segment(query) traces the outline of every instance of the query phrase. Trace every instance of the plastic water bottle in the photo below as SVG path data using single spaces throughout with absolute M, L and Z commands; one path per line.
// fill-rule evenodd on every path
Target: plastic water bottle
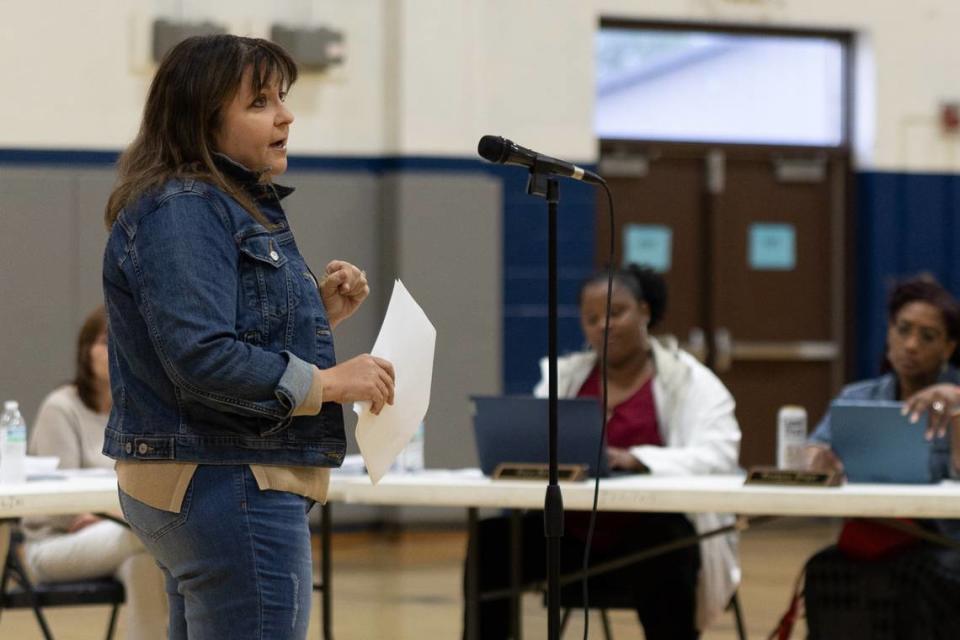
M 777 418 L 777 467 L 781 469 L 792 469 L 797 470 L 803 468 L 803 453 L 807 436 L 807 413 L 803 407 L 794 405 L 786 405 L 780 408 Z
M 406 446 L 402 454 L 403 460 L 402 466 L 404 471 L 408 473 L 413 473 L 421 471 L 425 468 L 424 457 L 424 450 L 425 428 L 424 423 L 421 422 L 410 441 Z
M 11 483 L 24 482 L 26 478 L 25 466 L 26 448 L 26 425 L 19 411 L 19 407 L 17 401 L 5 401 L 3 414 L 0 418 L 0 483 Z

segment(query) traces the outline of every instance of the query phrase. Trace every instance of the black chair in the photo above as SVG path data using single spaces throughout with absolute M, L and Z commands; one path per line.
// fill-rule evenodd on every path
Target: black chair
M 609 609 L 634 609 L 633 604 L 626 592 L 622 590 L 595 590 L 591 587 L 590 602 L 592 607 L 600 610 L 605 640 L 613 640 L 612 632 L 608 614 Z M 563 610 L 560 631 L 561 637 L 566 627 L 573 608 L 582 608 L 582 599 L 578 588 L 577 592 L 561 591 L 561 606 Z M 746 633 L 737 591 L 734 593 L 726 609 L 733 613 L 739 640 L 746 640 Z
M 80 581 L 34 584 L 29 578 L 18 555 L 18 548 L 22 542 L 22 535 L 10 524 L 9 544 L 0 581 L 0 613 L 6 609 L 32 609 L 45 639 L 54 640 L 49 625 L 43 613 L 43 608 L 50 607 L 92 605 L 111 605 L 111 610 L 106 638 L 112 640 L 119 606 L 125 602 L 124 586 L 114 578 L 89 579 Z M 3 523 L 0 523 L 0 536 L 3 530 Z

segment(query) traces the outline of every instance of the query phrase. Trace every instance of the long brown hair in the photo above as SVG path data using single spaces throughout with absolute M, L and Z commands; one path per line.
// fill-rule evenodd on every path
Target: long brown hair
M 221 124 L 223 109 L 241 87 L 244 71 L 250 66 L 254 93 L 258 93 L 276 80 L 285 91 L 297 78 L 297 65 L 280 46 L 266 40 L 228 35 L 192 36 L 177 45 L 163 58 L 150 87 L 138 136 L 120 157 L 118 163 L 118 181 L 108 201 L 105 212 L 106 226 L 111 228 L 123 208 L 148 191 L 175 177 L 191 177 L 208 181 L 231 195 L 259 222 L 266 222 L 249 195 L 220 171 L 214 163 L 215 137 Z
M 104 307 L 100 306 L 90 313 L 85 320 L 81 328 L 77 339 L 76 360 L 76 369 L 74 381 L 79 396 L 84 405 L 95 412 L 99 412 L 100 408 L 98 404 L 98 389 L 96 377 L 93 371 L 90 354 L 92 347 L 100 336 L 107 331 L 107 321 Z

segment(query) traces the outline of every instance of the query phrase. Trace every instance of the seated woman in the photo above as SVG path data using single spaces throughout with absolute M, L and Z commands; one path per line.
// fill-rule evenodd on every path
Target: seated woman
M 833 545 L 812 557 L 806 565 L 805 601 L 810 639 L 832 638 L 863 639 L 960 638 L 960 553 L 900 536 L 889 537 L 885 529 L 854 527 L 870 539 L 889 538 L 889 548 L 871 561 L 864 561 L 855 541 L 852 548 L 842 550 Z M 929 395 L 920 390 L 960 383 L 958 343 L 960 339 L 960 303 L 934 280 L 919 278 L 903 282 L 893 290 L 888 303 L 887 344 L 882 377 L 855 383 L 842 390 L 839 399 L 897 401 Z M 806 453 L 808 467 L 817 470 L 842 470 L 842 463 L 831 449 L 831 426 L 829 410 L 810 438 Z M 932 444 L 930 465 L 934 480 L 952 476 L 949 439 L 936 436 Z M 920 524 L 938 533 L 960 540 L 957 526 L 951 521 L 926 521 Z
M 734 416 L 734 400 L 714 374 L 670 340 L 655 339 L 647 333 L 665 314 L 667 294 L 664 279 L 652 270 L 632 265 L 615 273 L 612 294 L 608 352 L 608 384 L 607 449 L 610 467 L 645 473 L 683 475 L 736 472 L 741 432 Z M 591 592 L 615 590 L 625 595 L 638 614 L 647 640 L 696 638 L 711 618 L 726 607 L 739 581 L 735 536 L 715 536 L 675 551 L 590 579 Z M 731 518 L 713 514 L 690 515 L 600 512 L 597 517 L 591 557 L 593 565 L 731 523 Z M 607 291 L 607 274 L 604 270 L 588 280 L 580 290 L 580 319 L 591 350 L 562 357 L 558 362 L 559 397 L 601 397 L 600 370 Z M 479 523 L 480 591 L 506 587 L 510 580 L 509 522 L 504 518 L 493 518 Z M 540 580 L 545 576 L 542 514 L 536 513 L 525 516 L 523 536 L 524 554 L 523 581 Z M 567 511 L 562 548 L 563 574 L 581 569 L 589 514 Z M 479 620 L 482 638 L 508 637 L 508 600 L 502 599 L 482 603 Z M 546 363 L 534 395 L 547 396 Z M 574 597 L 579 596 L 581 582 L 568 587 Z
M 109 576 L 113 576 L 124 584 L 126 595 L 125 637 L 129 640 L 159 640 L 166 637 L 168 612 L 163 577 L 155 562 L 128 527 L 90 514 L 24 518 L 23 526 L 27 541 L 24 552 L 27 569 L 35 580 L 42 582 L 70 581 Z M 112 403 L 108 375 L 107 332 L 105 313 L 101 306 L 85 320 L 78 337 L 76 360 L 76 375 L 74 381 L 51 392 L 42 403 L 31 433 L 29 451 L 32 455 L 60 457 L 59 468 L 113 468 L 114 461 L 101 454 L 105 427 Z

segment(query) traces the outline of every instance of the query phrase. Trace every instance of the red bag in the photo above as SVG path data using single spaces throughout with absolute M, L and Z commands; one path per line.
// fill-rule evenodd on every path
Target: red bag
M 882 521 L 863 519 L 850 519 L 845 522 L 837 542 L 837 548 L 848 557 L 860 560 L 873 560 L 888 557 L 916 544 L 920 540 L 915 535 L 886 524 Z M 909 519 L 896 519 L 896 521 L 915 526 L 916 522 Z

